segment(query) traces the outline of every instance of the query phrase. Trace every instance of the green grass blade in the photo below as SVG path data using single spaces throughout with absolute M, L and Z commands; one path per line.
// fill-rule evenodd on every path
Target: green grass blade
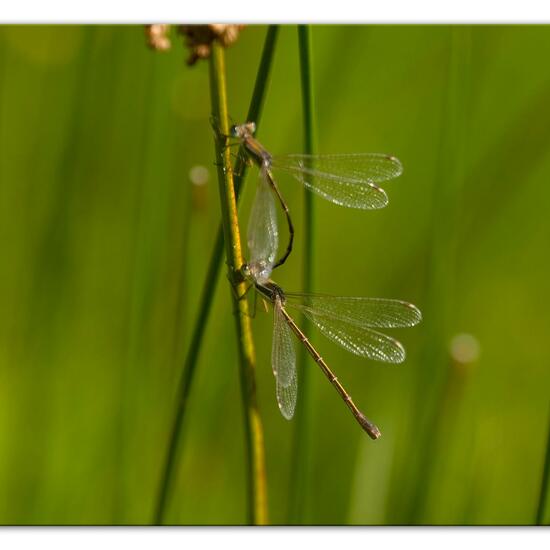
M 295 417 L 295 424 L 291 460 L 288 519 L 289 523 L 300 523 L 304 522 L 309 474 L 308 466 L 310 449 L 308 408 L 309 396 L 308 368 L 306 364 L 309 356 L 305 348 L 301 346 L 298 367 L 298 398 Z M 304 152 L 312 155 L 315 151 L 314 110 L 313 76 L 312 71 L 312 51 L 311 28 L 307 25 L 298 25 L 298 32 L 303 111 Z M 303 279 L 302 284 L 303 292 L 308 293 L 313 291 L 314 271 L 314 230 L 315 218 L 314 195 L 304 188 L 303 259 L 302 257 Z M 310 324 L 307 318 L 302 318 L 302 329 L 307 335 Z
M 440 420 L 447 396 L 451 394 L 448 371 L 450 367 L 447 346 L 453 323 L 454 305 L 448 296 L 454 296 L 458 240 L 465 182 L 464 168 L 467 149 L 467 126 L 468 116 L 471 31 L 469 27 L 451 27 L 449 31 L 447 90 L 442 103 L 442 125 L 440 137 L 440 152 L 436 176 L 435 195 L 433 200 L 431 256 L 429 260 L 429 281 L 424 307 L 425 355 L 421 361 L 424 370 L 418 375 L 414 407 L 415 415 L 411 414 L 410 441 L 404 470 L 408 475 L 407 482 L 397 482 L 392 515 L 388 521 L 416 524 L 425 520 L 435 460 L 438 455 L 438 442 L 445 427 Z
M 244 413 L 244 426 L 246 445 L 248 496 L 248 519 L 251 524 L 267 524 L 267 482 L 263 430 L 257 402 L 255 377 L 256 363 L 255 348 L 252 335 L 251 319 L 247 300 L 237 298 L 246 294 L 246 283 L 238 274 L 244 263 L 243 259 L 235 189 L 234 189 L 230 150 L 227 146 L 226 137 L 229 133 L 224 47 L 214 42 L 210 62 L 210 73 L 212 112 L 213 118 L 219 125 L 215 140 L 216 158 L 222 161 L 218 163 L 218 175 L 226 258 L 235 315 L 237 338 L 240 360 L 240 374 Z
M 164 519 L 168 502 L 170 487 L 174 478 L 178 457 L 181 452 L 180 446 L 181 432 L 190 393 L 195 374 L 199 354 L 217 285 L 218 277 L 223 261 L 223 232 L 220 224 L 212 251 L 201 297 L 197 319 L 193 331 L 189 348 L 185 360 L 176 398 L 176 408 L 171 427 L 167 452 L 161 475 L 157 500 L 154 515 L 154 524 L 161 524 Z M 273 25 L 268 28 L 248 114 L 248 120 L 254 120 L 258 126 L 269 79 L 278 31 L 278 27 Z M 236 162 L 234 183 L 237 196 L 241 193 L 247 168 L 243 155 L 239 155 Z
M 543 473 L 541 481 L 541 485 L 536 515 L 536 525 L 544 525 L 546 503 L 549 491 L 550 471 L 550 420 L 549 418 L 548 426 L 548 430 L 546 446 L 545 460 L 543 469 Z

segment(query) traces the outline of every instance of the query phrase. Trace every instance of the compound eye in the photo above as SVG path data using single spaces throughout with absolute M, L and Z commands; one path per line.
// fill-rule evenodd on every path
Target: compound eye
M 247 278 L 250 277 L 251 273 L 251 270 L 249 265 L 248 264 L 244 264 L 241 269 L 241 270 L 243 277 Z
M 238 130 L 236 125 L 232 125 L 230 129 L 230 133 L 232 137 L 238 137 Z

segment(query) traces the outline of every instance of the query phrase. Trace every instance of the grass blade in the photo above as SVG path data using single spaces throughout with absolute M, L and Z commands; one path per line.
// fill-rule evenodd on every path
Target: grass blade
M 308 419 L 309 388 L 307 362 L 309 357 L 306 349 L 301 347 L 298 365 L 298 377 L 299 381 L 294 434 L 291 459 L 288 523 L 301 523 L 304 519 L 309 473 L 308 469 L 310 448 L 309 440 Z M 312 53 L 311 28 L 307 25 L 298 25 L 298 34 L 303 112 L 304 148 L 305 154 L 313 154 L 315 150 L 313 78 L 312 69 Z M 304 226 L 303 233 L 304 243 L 302 263 L 303 269 L 303 277 L 302 288 L 304 293 L 311 293 L 313 289 L 314 261 L 314 224 L 315 220 L 314 195 L 304 188 Z M 309 320 L 302 318 L 302 329 L 307 335 L 310 324 Z
M 218 175 L 224 237 L 229 280 L 233 288 L 232 296 L 235 315 L 240 362 L 241 385 L 244 410 L 244 424 L 246 443 L 249 517 L 249 522 L 255 524 L 267 524 L 267 498 L 265 460 L 265 455 L 262 424 L 257 403 L 255 380 L 256 360 L 248 301 L 236 297 L 245 295 L 246 285 L 238 273 L 244 263 L 242 252 L 236 200 L 231 163 L 231 153 L 226 143 L 226 137 L 229 133 L 226 87 L 225 64 L 225 52 L 221 45 L 214 43 L 210 63 L 210 71 L 212 114 L 219 126 L 215 140 L 216 157 L 223 162 L 218 162 Z
M 183 422 L 192 385 L 199 353 L 210 312 L 223 257 L 223 232 L 220 224 L 212 251 L 202 292 L 197 320 L 194 327 L 188 352 L 186 356 L 176 398 L 176 408 L 171 427 L 167 452 L 162 471 L 153 524 L 162 524 L 165 516 L 169 495 L 169 490 L 174 477 L 178 456 L 181 451 L 179 447 Z M 269 78 L 278 32 L 278 28 L 275 24 L 268 28 L 248 115 L 248 120 L 254 120 L 258 126 Z M 247 168 L 243 155 L 239 155 L 236 162 L 234 182 L 237 199 L 242 188 Z
M 440 428 L 439 417 L 447 395 L 448 373 L 440 367 L 449 365 L 447 345 L 452 329 L 455 306 L 448 297 L 454 295 L 457 254 L 459 222 L 463 210 L 465 178 L 464 169 L 468 151 L 467 132 L 469 101 L 469 84 L 471 65 L 471 28 L 458 26 L 449 29 L 448 53 L 449 57 L 446 93 L 443 99 L 441 118 L 444 122 L 440 133 L 440 155 L 437 171 L 437 181 L 444 181 L 445 185 L 436 185 L 434 193 L 431 256 L 429 260 L 429 283 L 423 310 L 425 314 L 424 329 L 426 336 L 425 356 L 421 361 L 423 368 L 417 379 L 416 395 L 414 399 L 415 427 L 410 431 L 411 439 L 408 443 L 411 450 L 406 456 L 408 475 L 407 486 L 403 487 L 403 479 L 396 485 L 395 502 L 389 522 L 418 524 L 426 520 L 429 490 L 431 486 Z
M 536 525 L 544 525 L 545 510 L 545 506 L 548 494 L 550 475 L 550 418 L 549 418 L 547 439 L 545 460 L 541 482 L 541 487 L 537 509 L 536 516 Z

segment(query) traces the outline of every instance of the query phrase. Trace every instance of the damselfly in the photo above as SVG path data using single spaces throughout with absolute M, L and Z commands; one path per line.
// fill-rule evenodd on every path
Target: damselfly
M 285 214 L 289 233 L 289 240 L 286 251 L 281 258 L 274 263 L 273 268 L 283 264 L 292 250 L 294 234 L 293 226 L 288 207 L 280 192 L 273 176 L 274 171 L 286 172 L 291 175 L 308 189 L 325 199 L 336 204 L 357 209 L 381 209 L 389 202 L 386 193 L 377 184 L 396 178 L 402 173 L 402 165 L 398 159 L 387 154 L 373 153 L 319 155 L 292 154 L 279 156 L 272 156 L 254 136 L 255 122 L 248 123 L 231 126 L 231 135 L 241 142 L 252 159 L 260 168 L 278 199 Z
M 259 294 L 273 305 L 274 312 L 274 325 L 271 362 L 276 381 L 276 392 L 279 409 L 285 418 L 290 419 L 294 416 L 297 394 L 296 358 L 292 337 L 292 331 L 303 344 L 337 391 L 363 429 L 374 439 L 379 437 L 380 431 L 357 407 L 350 396 L 326 363 L 288 313 L 287 308 L 292 308 L 300 312 L 312 321 L 323 334 L 350 352 L 360 356 L 388 363 L 401 363 L 405 358 L 405 350 L 398 341 L 378 331 L 379 328 L 409 327 L 417 324 L 421 319 L 421 312 L 412 304 L 397 300 L 360 297 L 344 297 L 314 294 L 300 294 L 286 293 L 270 279 L 278 247 L 278 234 L 275 204 L 266 178 L 261 177 L 252 208 L 248 228 L 248 244 L 250 252 L 250 261 L 242 268 L 243 276 L 252 283 Z

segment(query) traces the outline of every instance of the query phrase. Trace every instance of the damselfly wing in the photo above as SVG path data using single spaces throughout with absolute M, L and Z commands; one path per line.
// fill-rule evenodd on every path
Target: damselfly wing
M 240 140 L 248 154 L 264 173 L 261 179 L 267 182 L 278 199 L 286 217 L 289 235 L 289 239 L 285 253 L 274 263 L 273 268 L 282 265 L 290 254 L 293 246 L 294 229 L 288 206 L 279 189 L 274 176 L 275 172 L 283 172 L 291 175 L 305 187 L 319 196 L 335 204 L 351 208 L 368 210 L 384 208 L 387 204 L 388 198 L 384 190 L 378 185 L 401 175 L 403 169 L 399 160 L 394 156 L 380 153 L 367 153 L 316 155 L 294 154 L 274 156 L 254 137 L 255 125 L 252 121 L 244 124 L 232 126 L 231 135 Z
M 335 204 L 350 208 L 370 210 L 384 208 L 388 202 L 387 194 L 378 184 L 395 178 L 401 175 L 403 170 L 400 162 L 397 158 L 390 155 L 378 153 L 359 153 L 353 154 L 310 155 L 294 154 L 271 157 L 271 167 L 274 172 L 280 171 L 288 173 L 307 188 L 323 198 Z
M 363 297 L 349 297 L 315 294 L 285 293 L 286 306 L 300 311 L 315 324 L 324 335 L 351 353 L 377 361 L 389 363 L 402 363 L 405 358 L 405 350 L 399 341 L 375 329 L 381 328 L 395 328 L 412 327 L 421 321 L 421 312 L 412 304 L 399 300 Z

